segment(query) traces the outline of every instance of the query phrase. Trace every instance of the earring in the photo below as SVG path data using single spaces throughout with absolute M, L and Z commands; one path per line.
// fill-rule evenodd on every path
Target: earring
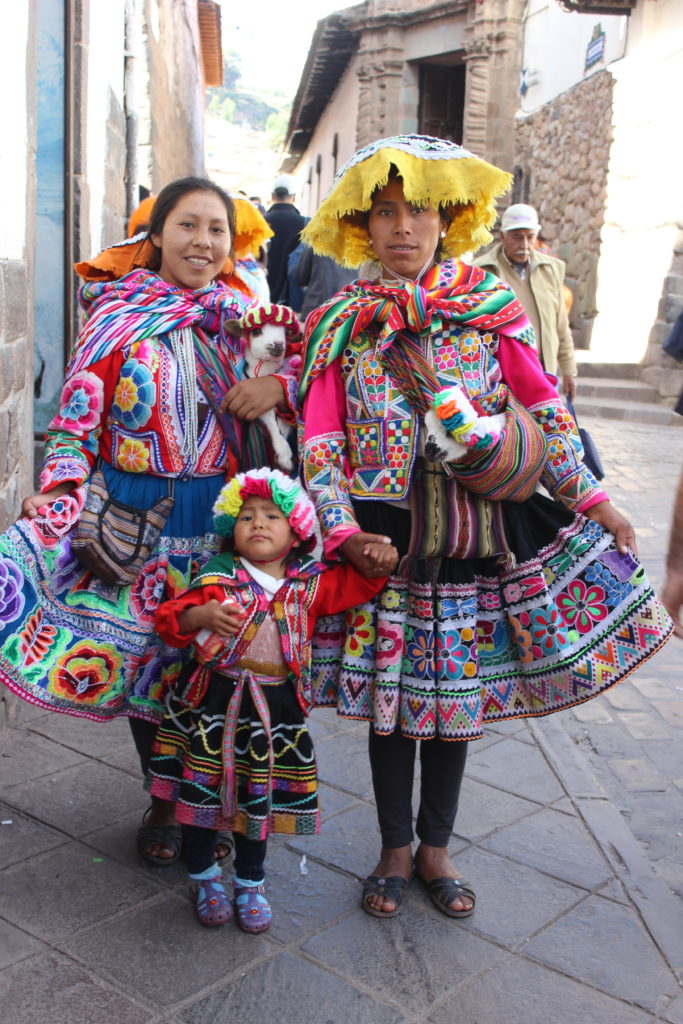
M 440 234 L 441 239 L 445 238 L 446 234 L 446 230 L 442 230 Z

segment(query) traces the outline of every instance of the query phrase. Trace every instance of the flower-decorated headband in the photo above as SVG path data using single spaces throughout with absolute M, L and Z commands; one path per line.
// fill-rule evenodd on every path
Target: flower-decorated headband
M 262 468 L 238 474 L 223 487 L 213 507 L 215 529 L 219 535 L 229 537 L 233 534 L 234 526 L 243 503 L 247 497 L 254 495 L 273 501 L 287 518 L 292 530 L 301 541 L 314 541 L 315 535 L 316 512 L 312 502 L 300 484 L 277 469 Z
M 262 302 L 248 308 L 238 322 L 241 328 L 247 332 L 262 328 L 268 323 L 285 327 L 286 340 L 291 343 L 301 340 L 303 332 L 299 321 L 293 310 L 286 306 Z
M 344 266 L 357 267 L 364 262 L 375 260 L 366 225 L 360 221 L 358 215 L 371 210 L 373 193 L 386 186 L 393 166 L 403 183 L 404 197 L 408 202 L 443 210 L 452 218 L 441 246 L 444 256 L 458 256 L 477 249 L 491 241 L 489 229 L 496 220 L 495 200 L 509 189 L 512 176 L 452 142 L 428 136 L 400 135 L 376 141 L 358 151 L 338 172 L 329 193 L 302 233 L 302 237 L 317 253 L 331 257 Z

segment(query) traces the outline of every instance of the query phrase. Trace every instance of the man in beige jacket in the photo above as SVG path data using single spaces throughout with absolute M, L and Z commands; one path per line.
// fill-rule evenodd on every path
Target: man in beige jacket
M 473 260 L 474 264 L 491 272 L 506 282 L 513 290 L 524 307 L 535 330 L 539 355 L 546 370 L 561 377 L 561 393 L 570 395 L 573 401 L 576 391 L 576 361 L 563 293 L 565 266 L 563 261 L 538 251 L 534 246 L 540 227 L 535 208 L 526 204 L 513 204 L 504 213 L 501 221 L 500 242 Z

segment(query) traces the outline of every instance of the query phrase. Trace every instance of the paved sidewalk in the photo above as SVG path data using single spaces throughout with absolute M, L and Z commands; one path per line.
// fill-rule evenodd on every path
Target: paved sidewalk
M 247 937 L 231 923 L 218 930 L 201 929 L 194 917 L 182 866 L 159 870 L 141 865 L 134 852 L 134 834 L 146 804 L 126 723 L 100 726 L 16 704 L 14 726 L 0 737 L 0 1020 L 17 1024 L 279 1024 L 293 1020 L 300 1024 L 498 1024 L 586 1024 L 635 1024 L 655 1020 L 683 1024 L 683 994 L 678 982 L 683 960 L 683 873 L 681 853 L 683 765 L 683 644 L 673 641 L 634 677 L 580 709 L 534 721 L 502 723 L 473 745 L 451 849 L 458 868 L 476 884 L 478 907 L 473 918 L 453 922 L 434 910 L 418 883 L 413 882 L 400 917 L 385 922 L 369 918 L 359 907 L 359 880 L 374 864 L 379 847 L 367 759 L 365 725 L 341 722 L 326 710 L 311 716 L 320 769 L 324 828 L 317 838 L 273 840 L 267 865 L 275 921 L 267 936 Z M 606 485 L 639 529 L 641 553 L 654 579 L 659 579 L 675 481 L 683 458 L 683 431 L 586 420 L 610 469 Z

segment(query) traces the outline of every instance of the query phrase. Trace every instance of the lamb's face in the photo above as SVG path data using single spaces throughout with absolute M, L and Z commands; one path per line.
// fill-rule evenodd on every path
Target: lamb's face
M 255 358 L 263 360 L 279 359 L 284 357 L 286 342 L 285 327 L 274 324 L 267 324 L 261 328 L 253 330 L 249 333 L 247 342 L 249 350 Z

